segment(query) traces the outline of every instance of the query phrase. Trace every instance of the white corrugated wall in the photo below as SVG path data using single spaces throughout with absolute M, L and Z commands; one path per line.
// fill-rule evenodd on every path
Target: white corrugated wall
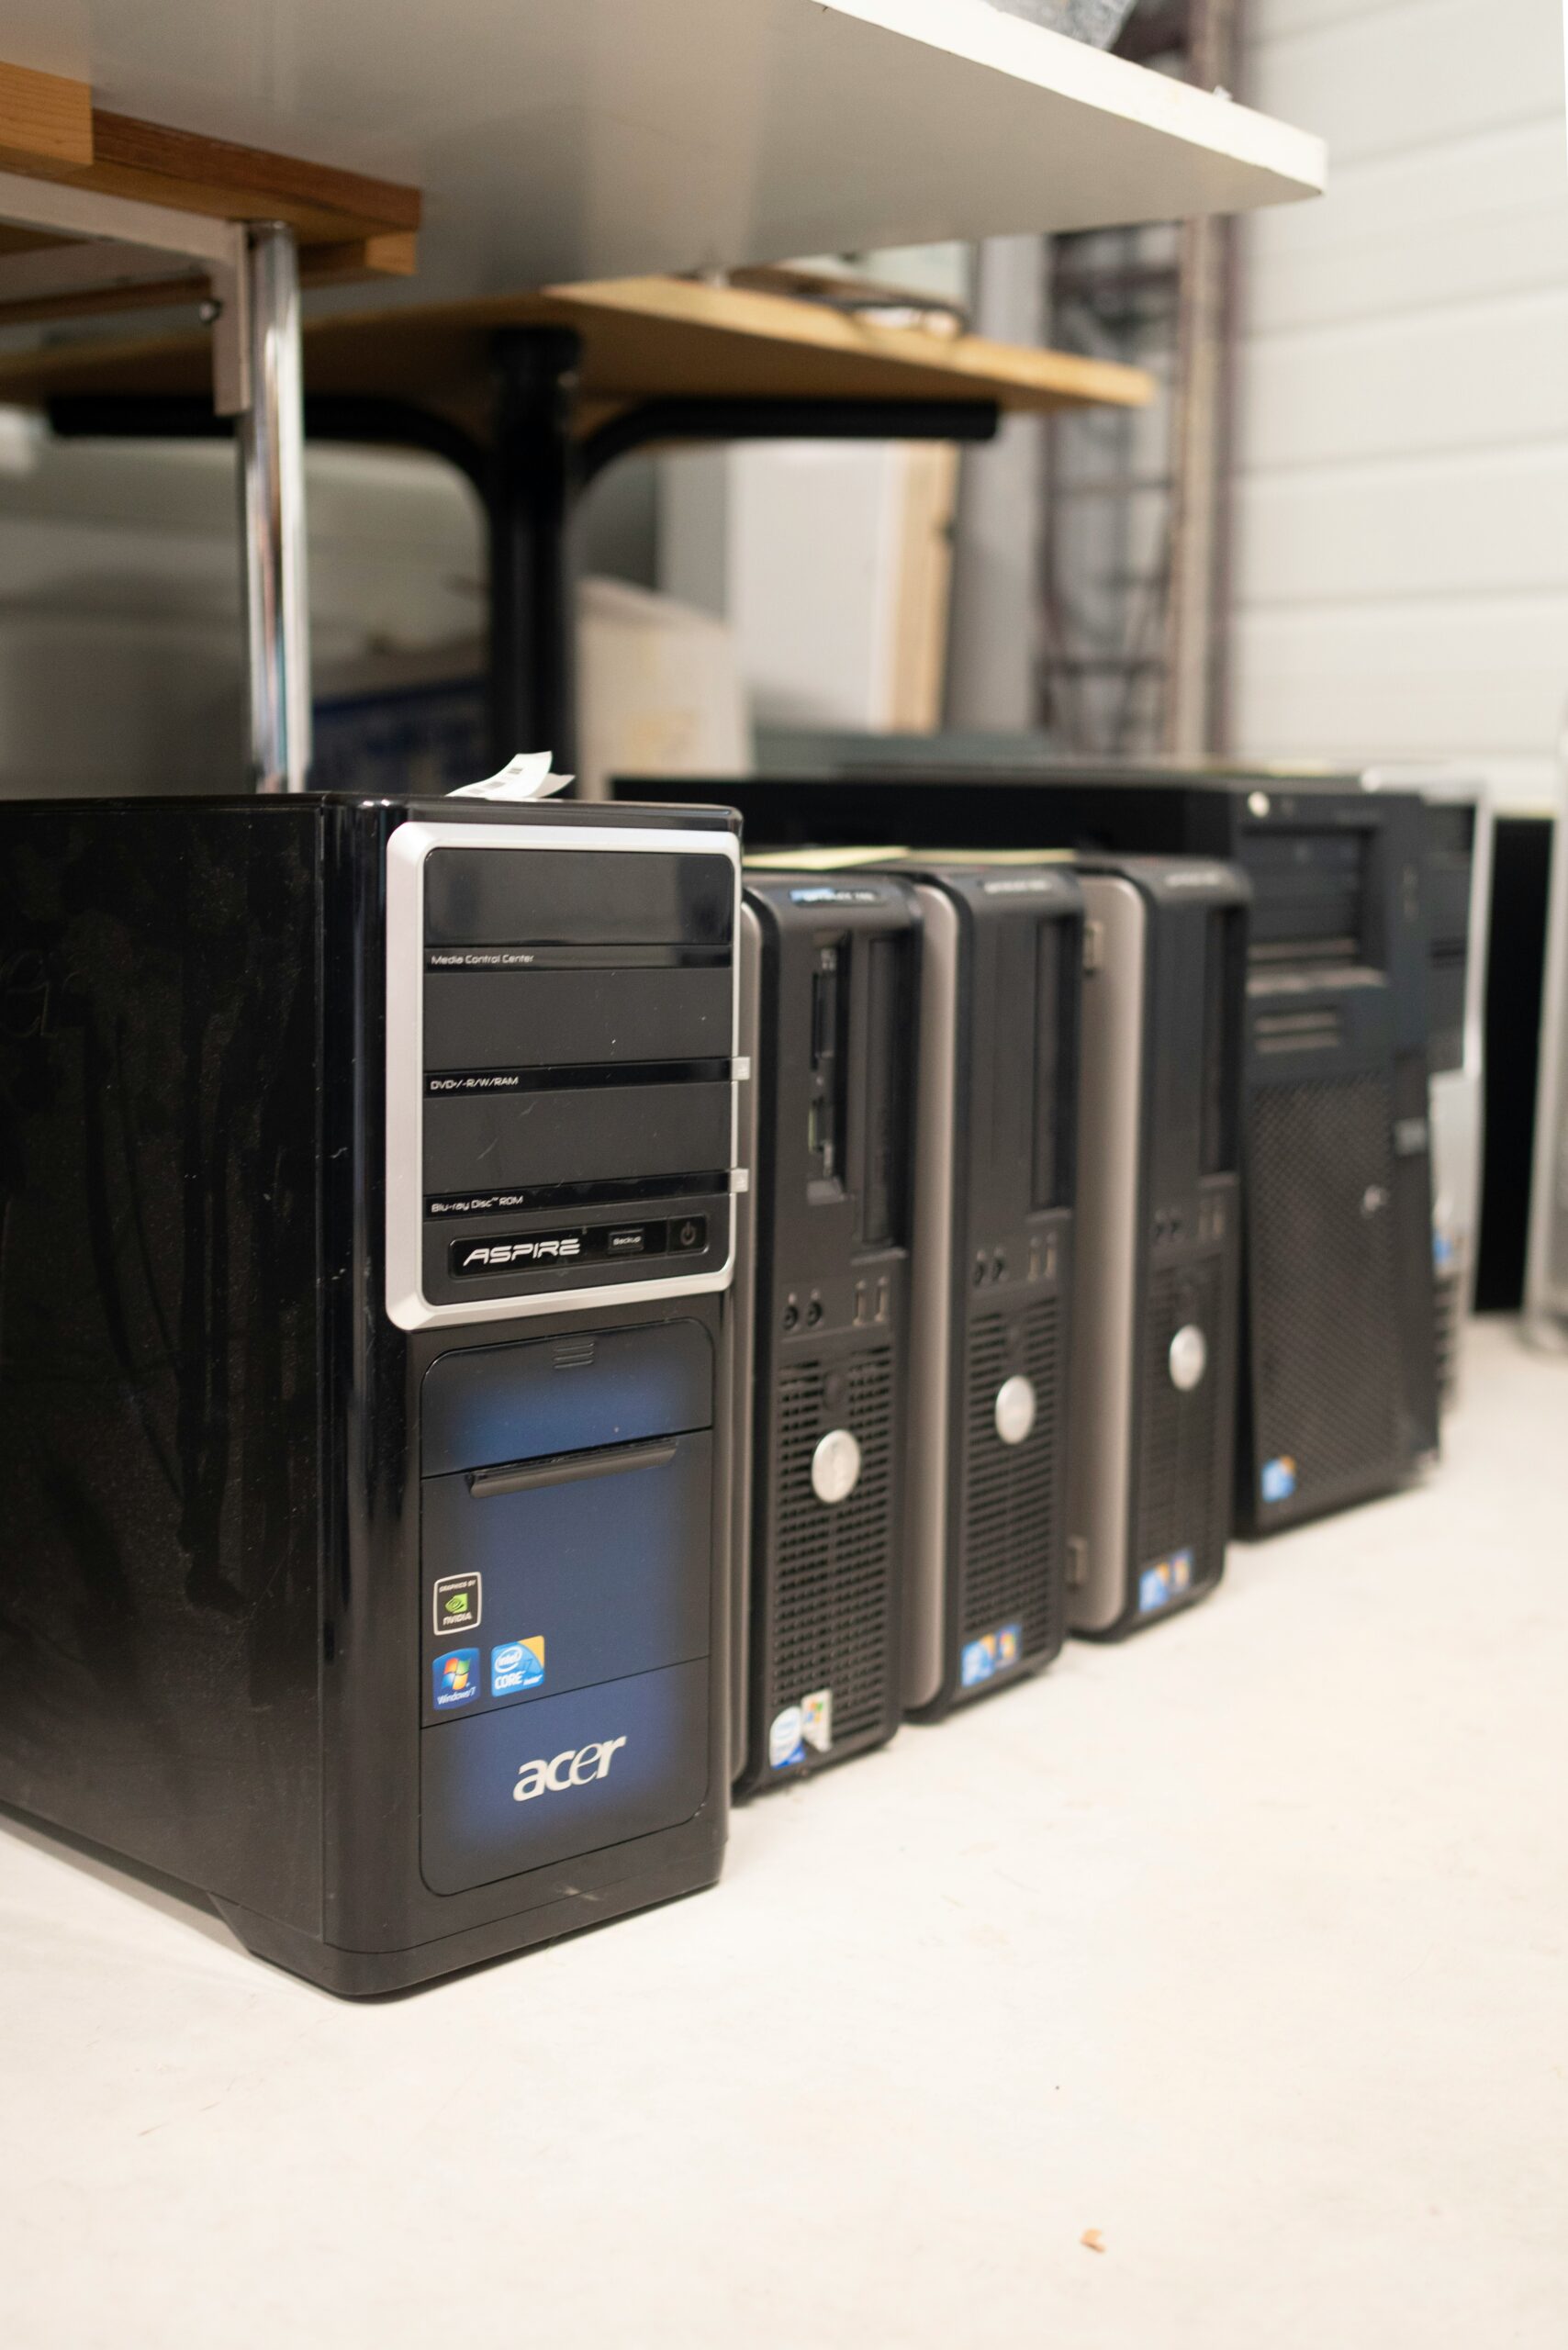
M 1452 758 L 1484 764 L 1507 803 L 1540 806 L 1552 791 L 1554 743 L 1568 695 L 1568 151 L 1564 145 L 1562 0 L 1250 0 L 1248 100 L 1327 136 L 1333 176 L 1327 199 L 1261 216 L 1244 228 L 1233 621 L 1232 737 L 1243 754 L 1338 758 Z

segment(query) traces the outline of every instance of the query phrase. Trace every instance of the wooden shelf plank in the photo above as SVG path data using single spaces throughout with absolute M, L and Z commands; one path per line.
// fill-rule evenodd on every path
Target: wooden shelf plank
M 23 172 L 42 166 L 69 169 L 90 163 L 93 156 L 92 100 L 90 89 L 81 82 L 0 62 L 0 168 Z
M 88 84 L 0 61 L 0 169 L 210 218 L 238 221 L 282 219 L 294 228 L 300 245 L 362 246 L 382 240 L 401 239 L 400 255 L 420 226 L 422 200 L 417 188 L 95 107 Z M 402 274 L 406 263 L 382 263 Z
M 90 167 L 68 173 L 74 183 L 214 217 L 234 219 L 281 219 L 294 227 L 302 244 L 364 240 L 386 231 L 412 232 L 420 226 L 421 201 L 418 189 L 96 108 L 93 112 L 93 154 Z
M 994 401 L 1006 410 L 1038 413 L 1083 405 L 1140 406 L 1152 396 L 1152 380 L 1141 371 L 1072 354 L 883 323 L 776 295 L 682 280 L 654 278 L 547 289 L 511 298 L 314 319 L 304 330 L 306 383 L 309 392 L 397 397 L 435 408 L 482 434 L 487 430 L 492 336 L 506 325 L 567 324 L 583 337 L 578 425 L 586 431 L 630 403 L 663 396 Z M 121 343 L 75 342 L 0 358 L 0 400 L 28 405 L 74 395 L 203 394 L 209 381 L 207 339 L 195 334 Z

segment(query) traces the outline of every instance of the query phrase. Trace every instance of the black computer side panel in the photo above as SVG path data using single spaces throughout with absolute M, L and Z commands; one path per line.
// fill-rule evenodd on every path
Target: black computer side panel
M 1379 791 L 1375 797 L 1384 814 L 1386 845 L 1386 956 L 1394 995 L 1395 1217 L 1398 1235 L 1398 1281 L 1404 1371 L 1403 1404 L 1406 1452 L 1417 1463 L 1439 1452 L 1440 1440 L 1439 1309 L 1432 1224 L 1436 1186 L 1432 1134 L 1431 1045 L 1435 990 L 1432 950 L 1435 907 L 1428 807 L 1418 794 Z
M 320 1931 L 320 1749 L 317 1561 L 325 1428 L 318 1319 L 317 1136 L 321 1096 L 319 816 L 289 822 L 264 802 L 215 806 L 194 826 L 188 804 L 0 804 L 0 1800 L 169 1877 L 231 1892 L 308 1934 Z
M 924 1720 L 1050 1662 L 1065 1638 L 1065 1447 L 1076 1181 L 1076 1121 L 1082 946 L 1082 898 L 1071 875 L 1058 868 L 909 867 L 922 912 L 921 1070 L 917 1119 L 905 1660 L 905 1709 Z
M 1198 859 L 1127 858 L 1078 862 L 1087 916 L 1069 1492 L 1068 1580 L 1071 1628 L 1091 1638 L 1113 1639 L 1163 1618 L 1204 1595 L 1221 1579 L 1230 1520 L 1239 1335 L 1241 1068 L 1245 1009 L 1247 880 L 1238 868 Z
M 912 1129 L 915 1075 L 919 926 L 912 892 L 892 878 L 757 874 L 749 878 L 742 927 L 745 985 L 756 1008 L 750 1052 L 756 1138 L 751 1190 L 743 1203 L 743 1267 L 753 1330 L 747 1460 L 742 1473 L 740 1731 L 737 1789 L 747 1794 L 791 1781 L 886 1740 L 901 1720 L 902 1520 L 908 1365 Z

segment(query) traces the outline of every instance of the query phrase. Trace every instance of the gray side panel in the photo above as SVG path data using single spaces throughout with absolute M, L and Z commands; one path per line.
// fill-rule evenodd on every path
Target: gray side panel
M 1136 1308 L 1147 941 L 1147 910 L 1137 889 L 1118 878 L 1084 876 L 1081 882 L 1089 922 L 1098 925 L 1099 967 L 1086 975 L 1083 995 L 1075 1304 L 1072 1329 L 1068 1496 L 1070 1619 L 1074 1628 L 1095 1631 L 1108 1628 L 1125 1606 L 1130 1561 L 1128 1525 L 1133 1386 L 1138 1359 Z
M 752 1408 L 756 1305 L 756 1240 L 758 1117 L 761 1077 L 757 1063 L 761 969 L 761 929 L 754 912 L 743 902 L 739 935 L 740 1053 L 752 1070 L 739 1095 L 739 1158 L 751 1174 L 750 1186 L 734 1200 L 734 1263 L 732 1334 L 733 1358 L 737 1372 L 731 1473 L 732 1631 L 730 1662 L 731 1721 L 730 1763 L 732 1778 L 738 1777 L 745 1763 L 748 1737 L 748 1655 L 751 1632 L 751 1527 L 755 1426 Z
M 910 1472 L 905 1523 L 904 1704 L 912 1709 L 932 1702 L 942 1682 L 944 1603 L 947 1565 L 946 1529 L 951 1442 L 950 1374 L 958 919 L 950 901 L 938 890 L 923 885 L 915 890 L 924 920 L 922 961 L 911 1320 Z

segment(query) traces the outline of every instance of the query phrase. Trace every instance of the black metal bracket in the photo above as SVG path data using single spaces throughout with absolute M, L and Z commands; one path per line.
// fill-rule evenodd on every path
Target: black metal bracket
M 578 484 L 586 487 L 614 459 L 660 442 L 794 439 L 987 442 L 995 436 L 1001 414 L 995 402 L 951 400 L 909 401 L 834 398 L 767 398 L 686 397 L 662 398 L 640 404 L 612 418 L 580 443 L 577 461 Z
M 548 748 L 567 770 L 576 761 L 576 509 L 581 494 L 611 462 L 636 451 L 671 442 L 793 439 L 986 442 L 995 435 L 1002 413 L 996 402 L 970 399 L 664 397 L 630 407 L 578 442 L 573 431 L 581 339 L 570 329 L 543 326 L 503 330 L 495 339 L 494 439 L 487 449 L 459 425 L 412 402 L 364 396 L 307 395 L 304 416 L 307 440 L 409 447 L 443 458 L 469 480 L 486 509 L 489 564 L 488 693 L 490 745 L 498 767 L 521 748 Z M 234 423 L 200 397 L 85 395 L 61 397 L 48 404 L 49 424 L 61 438 L 231 438 Z
M 489 454 L 481 442 L 444 417 L 410 402 L 351 395 L 308 395 L 303 405 L 307 440 L 369 445 L 398 445 L 421 450 L 454 465 L 487 503 Z M 208 400 L 197 397 L 84 395 L 56 397 L 45 411 L 51 430 L 58 438 L 214 439 L 233 437 L 235 419 L 216 413 Z

